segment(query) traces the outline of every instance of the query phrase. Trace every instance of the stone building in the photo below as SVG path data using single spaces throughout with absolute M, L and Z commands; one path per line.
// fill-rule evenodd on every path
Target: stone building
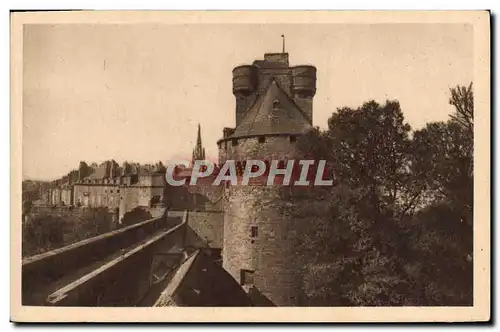
M 67 206 L 73 205 L 73 196 L 74 198 L 73 191 L 73 186 L 71 185 L 65 185 L 60 189 L 61 193 L 61 204 Z
M 158 207 L 163 201 L 162 197 L 165 185 L 165 171 L 163 165 L 159 164 L 153 165 L 126 164 L 120 168 L 114 161 L 106 161 L 88 176 L 83 178 L 73 185 L 74 191 L 74 201 L 76 206 L 91 207 L 106 207 L 111 210 L 119 210 L 119 220 L 121 220 L 126 213 L 137 207 L 141 207 L 147 209 Z
M 223 137 L 217 142 L 219 149 L 219 165 L 230 159 L 242 163 L 249 159 L 256 159 L 265 161 L 298 159 L 301 155 L 296 146 L 297 139 L 312 127 L 312 103 L 316 90 L 316 68 L 312 66 L 290 66 L 288 53 L 264 54 L 264 59 L 255 61 L 250 65 L 237 66 L 233 71 L 233 92 L 236 98 L 236 128 L 224 128 Z M 292 189 L 278 185 L 268 186 L 231 186 L 228 182 L 225 186 L 226 201 L 224 209 L 223 267 L 251 294 L 256 294 L 277 306 L 293 306 L 299 304 L 301 275 L 294 254 L 294 221 L 283 214 L 282 208 L 285 203 L 282 196 Z

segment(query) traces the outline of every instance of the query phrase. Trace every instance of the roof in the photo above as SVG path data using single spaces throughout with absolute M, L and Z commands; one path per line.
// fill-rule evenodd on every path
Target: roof
M 247 295 L 241 286 L 219 264 L 215 263 L 214 258 L 209 254 L 203 250 L 198 250 L 190 256 L 177 268 L 168 284 L 156 300 L 153 306 L 157 307 L 166 306 L 186 306 L 211 307 L 240 306 L 238 307 L 250 306 L 250 301 Z
M 295 133 L 299 134 L 304 133 L 311 128 L 311 125 L 300 108 L 280 86 L 272 77 L 271 80 L 263 94 L 259 95 L 253 104 L 249 108 L 240 124 L 236 128 L 234 132 L 229 138 L 247 136 L 273 134 L 291 134 Z

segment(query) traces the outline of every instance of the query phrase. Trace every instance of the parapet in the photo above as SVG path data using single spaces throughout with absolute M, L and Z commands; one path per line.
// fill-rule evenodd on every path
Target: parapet
M 264 55 L 264 60 L 255 60 L 253 64 L 254 65 L 261 68 L 288 68 L 289 66 L 289 54 L 287 53 L 267 53 L 265 54 Z

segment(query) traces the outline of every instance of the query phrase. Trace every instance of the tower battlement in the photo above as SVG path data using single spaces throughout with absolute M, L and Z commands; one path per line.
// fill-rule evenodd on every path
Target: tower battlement
M 316 67 L 308 65 L 303 65 L 292 67 L 289 64 L 289 53 L 266 53 L 263 60 L 256 60 L 250 65 L 242 65 L 238 66 L 233 69 L 233 93 L 236 98 L 236 127 L 240 124 L 246 116 L 248 111 L 257 100 L 260 95 L 264 94 L 269 84 L 270 80 L 275 80 L 281 88 L 299 107 L 304 114 L 309 124 L 312 124 L 312 100 L 316 92 Z

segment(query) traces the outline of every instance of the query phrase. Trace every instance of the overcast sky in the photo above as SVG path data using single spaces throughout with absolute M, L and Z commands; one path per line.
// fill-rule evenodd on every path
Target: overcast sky
M 286 49 L 290 56 L 291 65 L 312 64 L 318 68 L 317 93 L 314 99 L 313 120 L 315 125 L 325 128 L 328 117 L 338 108 L 344 106 L 356 107 L 371 99 L 382 103 L 387 99 L 398 99 L 406 119 L 413 128 L 421 128 L 426 122 L 445 120 L 453 110 L 448 103 L 448 91 L 451 86 L 469 84 L 473 77 L 473 50 L 472 27 L 460 24 L 324 25 L 153 25 L 131 24 L 127 25 L 27 25 L 24 31 L 23 178 L 38 179 L 56 179 L 77 167 L 80 160 L 99 163 L 108 159 L 149 163 L 183 157 L 189 159 L 196 139 L 197 123 L 201 124 L 203 142 L 208 156 L 217 159 L 217 141 L 222 135 L 222 127 L 235 125 L 231 70 L 236 66 L 262 58 L 265 52 L 281 52 L 281 34 L 286 34 Z

